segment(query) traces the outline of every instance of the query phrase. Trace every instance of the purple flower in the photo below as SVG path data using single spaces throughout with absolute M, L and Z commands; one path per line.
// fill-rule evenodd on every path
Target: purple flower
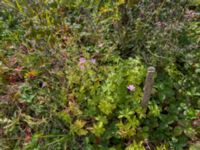
M 94 64 L 96 63 L 96 59 L 92 58 L 91 60 L 90 58 L 90 62 Z
M 133 85 L 128 85 L 127 88 L 129 91 L 135 91 L 135 86 Z
M 79 60 L 79 64 L 84 64 L 86 61 L 87 60 L 83 57 L 82 56 Z
M 85 66 L 84 66 L 86 62 L 86 59 L 83 57 L 82 56 L 79 60 L 79 66 L 81 70 L 85 69 Z

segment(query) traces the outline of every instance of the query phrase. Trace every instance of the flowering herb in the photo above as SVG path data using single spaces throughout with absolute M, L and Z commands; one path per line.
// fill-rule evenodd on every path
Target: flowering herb
M 82 56 L 79 60 L 79 63 L 80 65 L 86 63 L 86 59 L 83 57 Z
M 96 59 L 92 58 L 91 60 L 90 58 L 90 62 L 93 64 L 97 63 L 96 62 Z
M 133 85 L 128 85 L 127 89 L 130 91 L 135 91 L 135 86 Z
M 84 57 L 81 57 L 79 60 L 79 65 L 81 70 L 83 70 L 85 68 L 84 64 L 85 66 L 86 60 Z

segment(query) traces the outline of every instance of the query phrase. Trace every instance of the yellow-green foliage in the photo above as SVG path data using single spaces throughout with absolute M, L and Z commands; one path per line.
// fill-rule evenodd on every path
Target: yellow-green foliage
M 179 1 L 171 0 L 0 0 L 0 150 L 77 150 L 138 150 L 153 149 L 162 150 L 173 149 L 177 150 L 198 148 L 200 112 L 200 87 L 199 77 L 200 73 L 199 28 L 199 12 L 198 2 L 189 3 L 184 0 Z M 146 74 L 148 66 L 155 66 L 156 74 L 151 97 L 146 110 L 141 107 L 141 103 Z M 198 143 L 193 146 L 189 143 Z

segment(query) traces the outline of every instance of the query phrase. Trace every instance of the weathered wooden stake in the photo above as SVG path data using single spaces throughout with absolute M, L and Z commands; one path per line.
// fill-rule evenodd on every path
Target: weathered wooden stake
M 141 102 L 142 107 L 146 109 L 148 105 L 148 102 L 150 98 L 153 85 L 154 81 L 155 67 L 149 67 L 148 70 L 145 82 L 144 89 L 144 93 L 143 98 Z

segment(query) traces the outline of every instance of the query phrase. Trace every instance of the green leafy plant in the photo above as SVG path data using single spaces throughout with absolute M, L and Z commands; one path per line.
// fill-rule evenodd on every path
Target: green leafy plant
M 174 149 L 178 150 L 187 149 L 198 149 L 200 113 L 199 75 L 200 71 L 199 34 L 199 6 L 197 1 L 143 0 L 115 0 L 111 1 L 97 0 L 86 1 L 80 0 L 1 0 L 0 5 L 0 149 L 61 150 L 67 149 L 74 150 L 85 149 L 89 150 L 98 149 L 120 150 L 125 149 L 155 149 L 159 150 Z M 145 77 L 147 72 L 147 67 L 151 65 L 155 66 L 156 74 L 150 101 L 146 110 L 141 107 Z

